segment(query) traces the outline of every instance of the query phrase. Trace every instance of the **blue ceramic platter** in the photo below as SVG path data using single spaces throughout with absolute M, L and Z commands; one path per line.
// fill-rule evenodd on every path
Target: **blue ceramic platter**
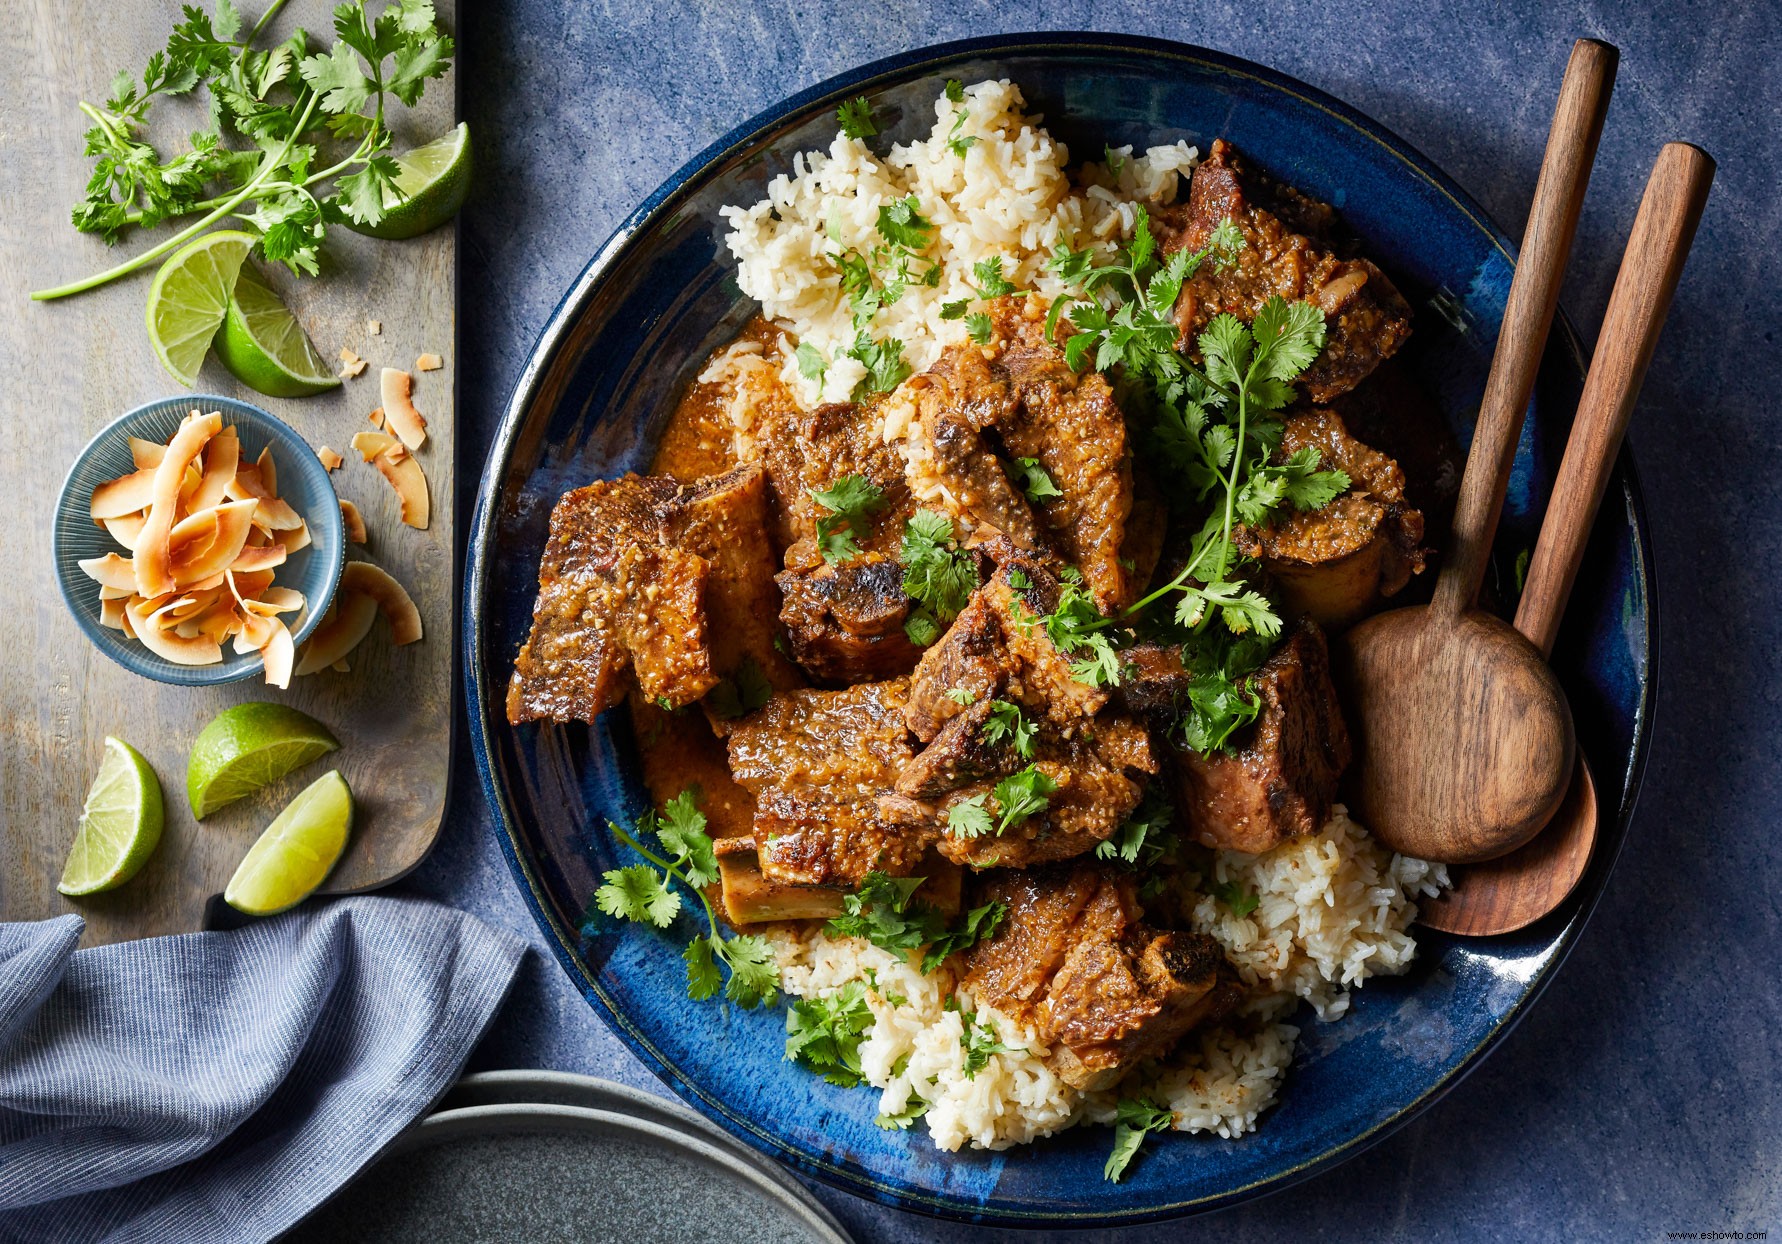
M 1655 677 L 1653 585 L 1649 546 L 1631 460 L 1623 453 L 1553 659 L 1573 703 L 1580 740 L 1599 779 L 1604 820 L 1591 870 L 1561 910 L 1518 935 L 1473 943 L 1422 932 L 1420 962 L 1408 977 L 1370 981 L 1342 1022 L 1324 1026 L 1303 1015 L 1299 1054 L 1278 1103 L 1257 1133 L 1237 1141 L 1178 1135 L 1153 1144 L 1120 1185 L 1101 1180 L 1109 1130 L 1085 1128 L 1011 1152 L 938 1154 L 921 1131 L 887 1132 L 875 1127 L 876 1093 L 835 1088 L 782 1059 L 783 1016 L 687 1000 L 677 941 L 637 927 L 581 934 L 586 902 L 617 855 L 603 822 L 631 818 L 645 802 L 622 712 L 590 728 L 508 727 L 502 709 L 512 658 L 526 635 L 549 512 L 561 492 L 596 477 L 643 469 L 689 371 L 751 316 L 721 244 L 720 205 L 755 202 L 798 151 L 827 146 L 841 99 L 867 94 L 893 140 L 916 137 L 945 78 L 1011 77 L 1078 156 L 1115 144 L 1227 138 L 1273 174 L 1336 204 L 1417 309 L 1415 338 L 1400 359 L 1462 447 L 1469 437 L 1511 277 L 1513 246 L 1464 193 L 1404 142 L 1339 102 L 1269 70 L 1215 53 L 1152 40 L 1082 34 L 990 39 L 951 44 L 876 63 L 803 92 L 726 136 L 671 178 L 594 256 L 542 336 L 508 406 L 480 491 L 464 598 L 469 710 L 481 776 L 516 877 L 559 959 L 599 1015 L 682 1097 L 748 1142 L 813 1176 L 896 1206 L 978 1221 L 1086 1226 L 1181 1215 L 1273 1191 L 1371 1143 L 1436 1099 L 1501 1038 L 1551 979 L 1603 889 L 1625 834 L 1643 764 Z M 1561 324 L 1547 353 L 1497 539 L 1501 569 L 1533 543 L 1582 379 L 1576 338 Z

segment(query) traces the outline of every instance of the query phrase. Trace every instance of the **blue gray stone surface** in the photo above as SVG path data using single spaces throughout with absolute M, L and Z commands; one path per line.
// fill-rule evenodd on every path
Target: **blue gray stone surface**
M 1658 559 L 1661 688 L 1650 766 L 1626 853 L 1602 906 L 1555 985 L 1503 1047 L 1445 1100 L 1372 1151 L 1284 1194 L 1209 1218 L 1122 1233 L 1121 1240 L 1665 1240 L 1671 1231 L 1782 1231 L 1782 835 L 1778 831 L 1782 706 L 1782 478 L 1770 456 L 1779 439 L 1782 194 L 1782 8 L 1774 4 L 1472 3 L 1467 0 L 1184 3 L 862 4 L 513 0 L 464 7 L 462 101 L 483 161 L 462 229 L 459 331 L 465 515 L 501 405 L 558 298 L 608 231 L 683 161 L 735 124 L 790 93 L 863 61 L 930 43 L 998 31 L 1094 28 L 1157 35 L 1210 46 L 1277 67 L 1349 102 L 1409 139 L 1471 191 L 1513 236 L 1522 229 L 1558 81 L 1573 38 L 1589 34 L 1620 46 L 1621 70 L 1563 304 L 1591 340 L 1651 161 L 1663 140 L 1692 139 L 1720 160 L 1719 180 L 1632 428 Z M 659 1090 L 540 948 L 472 1064 L 475 1069 L 534 1066 L 585 1072 Z M 447 830 L 435 854 L 404 884 L 539 940 L 496 845 L 466 748 Z M 825 1189 L 821 1195 L 864 1241 L 968 1240 L 984 1233 L 899 1213 Z

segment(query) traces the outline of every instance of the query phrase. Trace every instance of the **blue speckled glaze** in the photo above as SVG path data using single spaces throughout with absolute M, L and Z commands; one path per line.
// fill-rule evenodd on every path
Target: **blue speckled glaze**
M 1231 1203 L 1302 1177 L 1378 1138 L 1454 1083 L 1510 1027 L 1549 980 L 1601 892 L 1623 839 L 1641 769 L 1654 675 L 1652 582 L 1638 491 L 1625 457 L 1597 526 L 1555 655 L 1607 811 L 1596 858 L 1574 898 L 1547 920 L 1513 937 L 1469 943 L 1424 933 L 1419 964 L 1407 977 L 1372 981 L 1338 1025 L 1304 1024 L 1298 1057 L 1277 1106 L 1258 1133 L 1238 1141 L 1176 1136 L 1155 1145 L 1121 1185 L 1101 1182 L 1108 1132 L 1086 1128 L 1008 1154 L 938 1154 L 923 1136 L 875 1128 L 876 1095 L 834 1088 L 781 1060 L 781 1015 L 687 1001 L 680 962 L 658 935 L 632 927 L 581 940 L 581 911 L 615 853 L 602 822 L 632 816 L 644 803 L 626 728 L 611 715 L 594 728 L 507 727 L 501 702 L 512 659 L 527 628 L 550 507 L 565 488 L 644 466 L 687 372 L 749 316 L 719 242 L 718 205 L 753 201 L 797 151 L 826 143 L 838 99 L 866 92 L 899 138 L 911 136 L 943 77 L 1009 76 L 1075 149 L 1224 136 L 1280 177 L 1335 203 L 1418 309 L 1417 334 L 1405 360 L 1462 443 L 1467 440 L 1511 276 L 1510 244 L 1469 199 L 1398 139 L 1322 94 L 1254 65 L 1179 45 L 1104 35 L 1054 35 L 955 43 L 875 64 L 804 92 L 727 136 L 676 174 L 597 253 L 548 326 L 510 401 L 478 498 L 464 600 L 469 712 L 480 773 L 517 878 L 565 970 L 630 1047 L 690 1102 L 739 1135 L 808 1173 L 888 1203 L 972 1220 L 1087 1225 L 1161 1217 Z M 1549 349 L 1498 533 L 1502 566 L 1533 541 L 1581 379 L 1577 344 L 1563 325 Z

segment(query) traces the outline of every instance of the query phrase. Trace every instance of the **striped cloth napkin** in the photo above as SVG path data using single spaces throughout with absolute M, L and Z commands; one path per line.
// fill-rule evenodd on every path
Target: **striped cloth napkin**
M 524 942 L 458 911 L 418 900 L 360 897 L 310 907 L 232 931 L 179 935 L 76 951 L 84 923 L 74 915 L 34 924 L 0 924 L 0 1241 L 164 1241 L 173 1244 L 270 1240 L 328 1197 L 426 1109 L 452 1082 L 510 986 L 524 949 Z

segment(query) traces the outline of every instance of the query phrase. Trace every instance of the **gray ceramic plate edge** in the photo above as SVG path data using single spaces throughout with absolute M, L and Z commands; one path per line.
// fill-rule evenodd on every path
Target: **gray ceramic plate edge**
M 466 1075 L 444 1094 L 433 1110 L 435 1115 L 491 1105 L 557 1105 L 619 1113 L 690 1133 L 775 1181 L 825 1224 L 838 1240 L 849 1238 L 844 1226 L 784 1167 L 769 1160 L 753 1148 L 700 1115 L 670 1099 L 616 1082 L 567 1072 L 543 1070 L 502 1070 Z

